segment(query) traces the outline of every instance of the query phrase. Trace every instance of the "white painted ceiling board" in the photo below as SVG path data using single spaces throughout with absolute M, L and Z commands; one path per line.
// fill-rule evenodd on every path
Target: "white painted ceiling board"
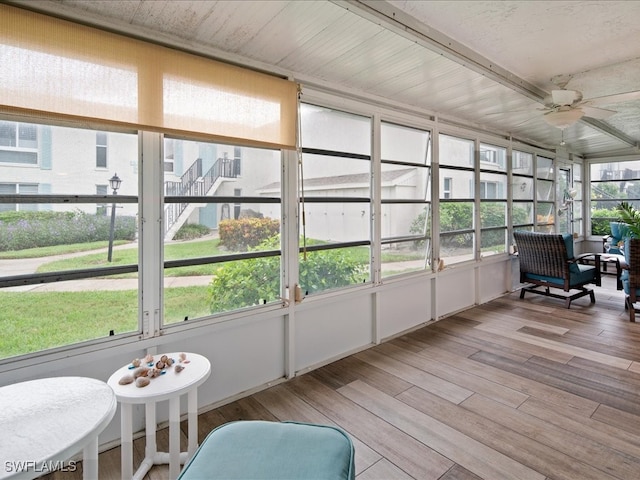
M 568 88 L 581 90 L 586 98 L 640 89 L 640 1 L 403 1 L 333 0 L 277 1 L 55 0 L 18 0 L 11 3 L 135 35 L 214 56 L 260 68 L 336 88 L 438 114 L 442 119 L 465 120 L 473 125 L 515 135 L 541 145 L 559 145 L 561 131 L 543 122 L 543 102 L 533 101 L 530 94 L 497 82 L 494 73 L 460 65 L 460 58 L 435 50 L 426 39 L 430 33 L 434 39 L 450 38 L 471 61 L 479 59 L 507 70 L 509 83 L 528 82 L 548 93 L 568 80 Z M 609 106 L 619 112 L 598 124 L 619 130 L 618 139 L 583 121 L 566 129 L 564 136 L 571 152 L 600 156 L 607 152 L 638 154 L 639 150 L 624 141 L 630 137 L 640 143 L 640 99 Z M 385 17 L 389 11 L 398 12 L 397 18 Z M 405 28 L 397 24 L 398 18 L 408 22 Z

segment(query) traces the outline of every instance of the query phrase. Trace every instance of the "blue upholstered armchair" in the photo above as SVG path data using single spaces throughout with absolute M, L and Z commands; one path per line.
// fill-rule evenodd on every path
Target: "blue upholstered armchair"
M 619 246 L 625 241 L 625 239 L 630 237 L 630 231 L 628 225 L 622 222 L 610 222 L 610 226 L 611 234 L 603 236 L 603 252 L 611 254 L 623 254 Z M 611 247 L 607 250 L 605 247 L 608 243 Z
M 514 231 L 514 237 L 518 252 L 520 267 L 520 283 L 534 285 L 521 288 L 520 298 L 524 298 L 526 292 L 535 293 L 565 300 L 565 306 L 569 308 L 573 300 L 589 295 L 592 303 L 596 303 L 593 289 L 587 288 L 587 284 L 601 285 L 600 255 L 591 253 L 574 257 L 573 236 L 569 234 L 562 234 L 542 233 L 526 231 Z M 586 265 L 579 262 L 590 257 L 592 265 Z M 553 293 L 552 288 L 562 290 L 568 294 Z M 576 293 L 569 292 L 577 289 Z
M 638 311 L 634 305 L 640 298 L 640 239 L 634 238 L 627 238 L 625 241 L 624 255 L 627 268 L 623 270 L 621 277 L 622 284 L 625 295 L 625 310 L 629 310 L 630 321 L 635 323 L 635 313 Z

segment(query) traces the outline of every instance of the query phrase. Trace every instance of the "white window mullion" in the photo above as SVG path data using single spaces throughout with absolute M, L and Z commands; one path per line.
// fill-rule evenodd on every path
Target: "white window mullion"
M 282 202 L 281 213 L 281 245 L 282 253 L 281 270 L 283 291 L 283 297 L 288 299 L 287 312 L 285 319 L 285 378 L 292 378 L 295 374 L 295 324 L 295 302 L 296 288 L 299 284 L 298 270 L 299 266 L 299 231 L 298 182 L 299 157 L 295 151 L 283 151 L 282 183 L 283 187 L 281 193 Z
M 139 233 L 139 310 L 141 317 L 143 337 L 148 338 L 159 334 L 163 313 L 163 263 L 164 259 L 163 250 L 163 173 L 162 150 L 163 138 L 161 134 L 152 132 L 140 132 L 139 136 L 140 142 L 139 149 L 140 155 L 139 162 L 142 173 L 139 177 Z

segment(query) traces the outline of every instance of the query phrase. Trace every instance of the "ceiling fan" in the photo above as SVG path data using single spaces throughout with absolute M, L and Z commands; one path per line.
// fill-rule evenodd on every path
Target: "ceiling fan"
M 540 110 L 547 111 L 542 118 L 550 125 L 562 129 L 564 129 L 572 125 L 583 117 L 588 117 L 600 120 L 607 118 L 617 111 L 598 107 L 601 105 L 607 105 L 640 99 L 640 90 L 588 99 L 583 99 L 582 92 L 575 90 L 569 90 L 564 89 L 552 90 L 551 95 L 545 100 L 545 108 Z

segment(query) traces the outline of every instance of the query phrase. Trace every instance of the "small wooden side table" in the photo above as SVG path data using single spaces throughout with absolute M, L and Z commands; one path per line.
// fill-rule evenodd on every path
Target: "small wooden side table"
M 186 462 L 195 452 L 198 446 L 197 425 L 197 388 L 210 376 L 210 361 L 202 355 L 186 352 L 186 362 L 179 362 L 179 352 L 154 355 L 153 364 L 164 355 L 174 360 L 174 364 L 164 370 L 163 374 L 151 379 L 146 387 L 137 387 L 135 383 L 120 385 L 118 380 L 134 371 L 131 365 L 125 365 L 112 374 L 107 383 L 112 387 L 121 406 L 121 444 L 122 478 L 141 480 L 155 464 L 169 464 L 169 477 L 174 480 L 179 475 L 180 465 Z M 145 430 L 146 436 L 145 457 L 135 474 L 133 473 L 132 404 L 145 404 Z M 156 403 L 164 400 L 169 400 L 169 452 L 158 452 L 156 441 Z M 187 393 L 188 401 L 188 452 L 180 452 L 180 396 Z M 177 372 L 176 365 L 184 367 L 182 371 Z

